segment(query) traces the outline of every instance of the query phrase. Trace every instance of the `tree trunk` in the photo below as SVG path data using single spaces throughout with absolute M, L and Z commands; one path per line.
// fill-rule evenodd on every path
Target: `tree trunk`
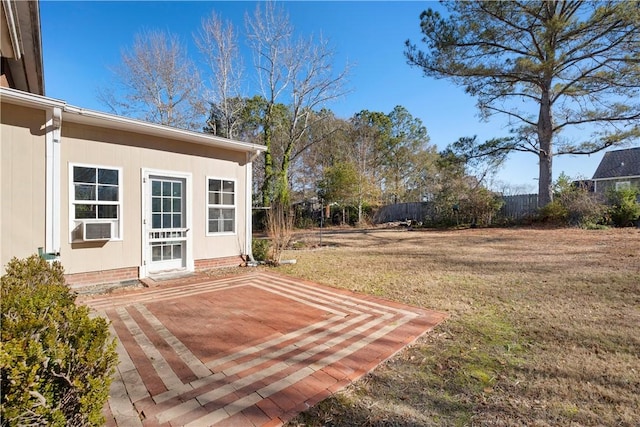
M 539 155 L 539 178 L 538 201 L 538 206 L 543 207 L 552 202 L 553 198 L 552 168 L 552 153 L 547 154 L 541 148 Z M 550 141 L 548 145 L 550 149 Z
M 290 206 L 290 195 L 289 188 L 288 175 L 287 170 L 279 170 L 274 176 L 274 191 L 273 198 L 283 205 Z
M 396 163 L 395 165 L 394 176 L 394 186 L 393 203 L 396 204 L 399 202 L 399 194 L 400 182 L 399 171 L 400 165 Z
M 291 166 L 291 156 L 294 142 L 290 141 L 285 150 L 283 156 L 280 169 L 277 175 L 277 179 L 275 183 L 275 190 L 276 192 L 275 197 L 281 202 L 289 206 L 290 201 L 290 197 L 288 176 L 288 172 Z
M 550 85 L 543 89 L 541 98 L 538 125 L 539 157 L 539 178 L 538 201 L 538 207 L 541 208 L 547 205 L 553 200 L 552 178 L 552 159 L 553 155 L 552 148 L 553 129 L 551 104 L 549 90 Z
M 274 178 L 273 163 L 273 159 L 271 151 L 271 143 L 272 135 L 271 122 L 272 106 L 270 103 L 266 109 L 263 127 L 263 141 L 266 148 L 265 150 L 264 171 L 264 179 L 262 189 L 263 206 L 265 207 L 270 206 L 273 198 L 273 184 Z
M 263 206 L 265 207 L 270 206 L 272 200 L 273 188 L 273 159 L 270 151 L 270 147 L 267 146 L 265 153 L 264 179 L 262 188 L 262 192 Z

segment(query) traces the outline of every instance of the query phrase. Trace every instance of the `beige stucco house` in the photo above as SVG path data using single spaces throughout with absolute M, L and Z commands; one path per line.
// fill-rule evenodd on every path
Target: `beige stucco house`
M 138 279 L 171 272 L 186 272 L 220 266 L 240 264 L 251 252 L 251 201 L 252 163 L 262 150 L 261 146 L 173 128 L 84 109 L 44 96 L 39 20 L 37 2 L 2 1 L 2 73 L 0 93 L 0 262 L 3 268 L 12 257 L 26 257 L 41 250 L 47 257 L 59 260 L 64 266 L 70 287 Z

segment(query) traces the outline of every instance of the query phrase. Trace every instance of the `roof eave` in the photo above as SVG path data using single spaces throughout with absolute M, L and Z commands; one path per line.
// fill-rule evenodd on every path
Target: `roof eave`
M 104 128 L 115 129 L 192 143 L 235 151 L 258 153 L 264 151 L 264 146 L 215 136 L 156 124 L 73 106 L 69 105 L 63 101 L 6 88 L 0 88 L 0 97 L 3 101 L 34 108 L 46 109 L 55 107 L 63 109 L 63 122 L 79 123 Z
M 82 108 L 66 105 L 63 111 L 63 121 L 113 129 L 178 140 L 203 145 L 227 149 L 234 151 L 251 152 L 264 151 L 264 147 L 261 145 L 238 141 L 201 133 L 171 127 L 124 117 Z
M 635 179 L 640 179 L 640 175 L 630 175 L 628 176 L 619 176 L 605 177 L 593 178 L 590 180 L 595 181 L 605 181 L 614 180 Z
M 2 8 L 5 20 L 2 22 L 3 36 L 8 36 L 9 40 L 3 40 L 3 46 L 8 48 L 3 50 L 3 56 L 10 71 L 12 81 L 16 88 L 39 95 L 45 95 L 42 50 L 42 43 L 40 25 L 39 3 L 35 1 L 2 0 Z

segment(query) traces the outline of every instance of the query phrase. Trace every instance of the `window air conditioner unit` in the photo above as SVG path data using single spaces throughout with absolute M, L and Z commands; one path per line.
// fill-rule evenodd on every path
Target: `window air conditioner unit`
M 112 222 L 83 222 L 83 241 L 89 241 L 110 240 L 112 237 Z

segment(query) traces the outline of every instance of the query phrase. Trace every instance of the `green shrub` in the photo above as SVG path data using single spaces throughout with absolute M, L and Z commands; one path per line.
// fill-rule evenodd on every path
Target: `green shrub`
M 568 209 L 557 199 L 550 203 L 540 209 L 540 218 L 545 222 L 558 225 L 564 225 L 567 223 L 567 219 L 569 215 Z
M 111 376 L 117 363 L 114 340 L 110 339 L 107 322 L 101 318 L 90 319 L 88 307 L 75 306 L 75 296 L 65 284 L 62 266 L 56 262 L 52 264 L 35 255 L 23 260 L 13 259 L 6 265 L 6 274 L 1 277 L 1 335 L 0 362 L 2 386 L 1 403 L 2 425 L 98 426 L 105 424 L 101 411 L 108 398 Z
M 640 220 L 640 205 L 637 200 L 639 192 L 638 188 L 634 187 L 630 187 L 617 190 L 611 189 L 608 193 L 608 202 L 610 206 L 609 211 L 610 218 L 614 225 L 618 227 L 633 226 L 635 221 Z
M 253 256 L 256 261 L 264 261 L 268 260 L 270 247 L 271 245 L 269 239 L 253 239 L 252 244 Z
M 593 228 L 605 221 L 606 206 L 600 203 L 586 188 L 574 185 L 572 180 L 566 174 L 561 174 L 558 179 L 554 184 L 554 200 L 549 204 L 541 208 L 539 213 L 542 221 L 558 225 L 563 225 L 576 226 L 584 228 Z

